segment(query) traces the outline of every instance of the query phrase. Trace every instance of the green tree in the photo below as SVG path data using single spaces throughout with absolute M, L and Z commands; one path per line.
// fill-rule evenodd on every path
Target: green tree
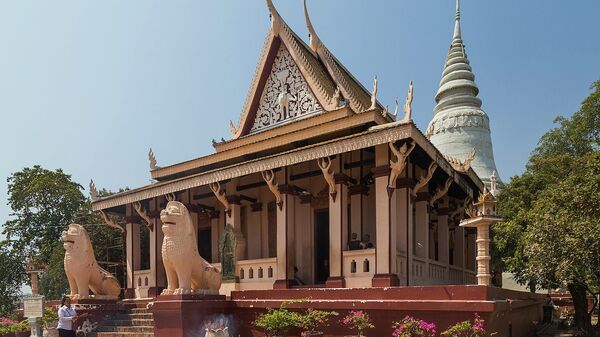
M 58 242 L 53 245 L 51 256 L 44 272 L 40 278 L 40 293 L 44 295 L 47 300 L 60 300 L 63 295 L 68 294 L 69 284 L 64 269 L 64 259 L 65 251 L 61 242 Z
M 14 218 L 7 221 L 4 226 L 3 233 L 13 242 L 13 248 L 19 251 L 23 256 L 31 256 L 41 263 L 48 263 L 56 242 L 60 239 L 61 232 L 75 219 L 85 201 L 82 191 L 82 186 L 72 181 L 70 175 L 65 174 L 62 170 L 51 171 L 36 165 L 31 168 L 26 168 L 21 171 L 13 173 L 7 180 L 8 184 L 8 203 L 14 213 L 10 215 Z
M 591 318 L 585 305 L 586 295 L 597 295 L 600 287 L 600 251 L 599 247 L 600 227 L 600 80 L 592 86 L 593 91 L 571 118 L 559 117 L 554 121 L 559 125 L 545 134 L 532 154 L 523 174 L 515 177 L 504 187 L 498 198 L 499 211 L 505 220 L 494 228 L 493 249 L 499 265 L 508 271 L 513 272 L 520 283 L 527 284 L 532 288 L 541 287 L 551 288 L 566 287 L 572 295 L 576 311 L 576 324 L 587 331 L 591 330 Z
M 14 309 L 19 297 L 21 294 L 21 285 L 26 281 L 27 277 L 25 270 L 24 257 L 18 254 L 18 252 L 12 249 L 10 242 L 6 241 L 0 241 L 0 316 L 7 316 Z
M 104 225 L 99 216 L 91 211 L 91 202 L 83 194 L 81 185 L 71 180 L 71 176 L 60 170 L 50 171 L 37 165 L 14 173 L 8 179 L 9 205 L 13 211 L 11 219 L 5 223 L 3 232 L 11 242 L 10 249 L 12 256 L 21 257 L 21 266 L 25 263 L 25 257 L 30 256 L 47 267 L 40 280 L 40 293 L 50 299 L 57 299 L 69 289 L 63 265 L 64 249 L 60 241 L 61 233 L 72 223 L 80 223 L 89 232 L 97 259 L 102 266 L 115 274 L 123 282 L 122 264 L 123 260 L 122 240 L 121 233 Z M 100 196 L 111 195 L 110 191 L 102 190 Z M 13 298 L 20 293 L 14 292 Z M 105 262 L 114 262 L 107 266 Z M 4 266 L 4 262 L 0 262 Z

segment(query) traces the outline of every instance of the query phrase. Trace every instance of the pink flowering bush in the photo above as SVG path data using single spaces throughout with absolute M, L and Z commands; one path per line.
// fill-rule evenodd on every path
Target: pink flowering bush
M 395 329 L 392 334 L 393 337 L 435 337 L 436 333 L 436 326 L 434 323 L 430 323 L 408 316 L 406 316 L 402 321 L 393 323 L 393 328 Z
M 480 318 L 481 317 L 476 313 L 473 322 L 469 321 L 465 321 L 457 323 L 441 333 L 441 336 L 448 337 L 482 337 L 491 336 L 495 333 L 488 333 L 485 329 L 484 320 Z
M 21 322 L 14 320 L 11 319 L 7 317 L 0 317 L 0 335 L 12 333 L 16 333 L 25 331 L 29 330 L 29 326 L 27 320 L 21 321 Z
M 358 311 L 350 311 L 350 313 L 341 320 L 341 324 L 346 327 L 357 332 L 357 336 L 364 336 L 363 331 L 369 328 L 373 328 L 375 327 L 367 313 L 360 310 Z

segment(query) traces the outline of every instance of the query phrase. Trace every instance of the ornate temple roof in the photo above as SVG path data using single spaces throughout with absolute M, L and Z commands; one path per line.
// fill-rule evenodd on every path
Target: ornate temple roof
M 437 104 L 434 109 L 434 116 L 429 125 L 427 132 L 432 142 L 444 155 L 460 160 L 464 160 L 470 157 L 474 149 L 475 155 L 471 165 L 475 171 L 484 181 L 489 182 L 490 177 L 496 169 L 491 140 L 488 115 L 481 109 L 482 101 L 477 97 L 479 90 L 475 82 L 475 78 L 466 53 L 461 31 L 460 0 L 457 0 L 454 34 L 447 56 L 439 87 L 435 99 Z
M 158 167 L 153 151 L 149 151 L 152 184 L 106 197 L 93 199 L 93 210 L 99 210 L 120 207 L 126 204 L 203 186 L 211 183 L 352 151 L 363 149 L 399 140 L 412 139 L 424 153 L 425 157 L 430 158 L 469 195 L 483 188 L 483 184 L 470 165 L 472 158 L 457 160 L 447 157 L 427 139 L 415 125 L 410 117 L 412 97 L 412 83 L 407 98 L 406 114 L 404 119 L 394 122 L 395 118 L 388 114 L 372 93 L 362 86 L 322 42 L 314 29 L 304 1 L 304 11 L 310 38 L 308 45 L 297 36 L 281 17 L 270 0 L 266 0 L 271 16 L 271 28 L 267 36 L 244 107 L 237 124 L 231 123 L 232 136 L 230 140 L 213 141 L 215 153 L 167 166 Z M 378 91 L 375 81 L 372 92 Z
M 297 114 L 311 115 L 315 112 L 327 112 L 336 110 L 343 106 L 347 106 L 355 113 L 361 113 L 368 110 L 376 110 L 383 111 L 383 106 L 377 102 L 374 108 L 371 103 L 371 94 L 341 63 L 327 48 L 318 37 L 308 15 L 305 2 L 305 15 L 310 34 L 310 46 L 305 43 L 288 25 L 279 14 L 271 0 L 266 0 L 271 17 L 271 28 L 267 36 L 246 101 L 237 124 L 231 124 L 232 130 L 232 141 L 253 133 L 268 129 L 268 127 L 258 128 L 254 124 L 256 117 L 260 118 L 260 106 L 264 96 L 265 84 L 279 84 L 277 80 L 269 81 L 269 77 L 278 77 L 280 82 L 289 88 L 289 94 L 293 96 L 297 93 L 289 85 L 298 89 L 301 85 L 294 85 L 299 81 L 305 81 L 310 90 L 310 94 L 314 95 L 320 106 L 311 105 L 312 111 L 298 109 Z M 294 83 L 289 83 L 289 74 L 280 75 L 280 73 L 268 74 L 272 70 L 273 62 L 286 57 L 288 53 L 303 77 Z M 285 46 L 285 51 L 280 51 L 281 45 Z M 279 90 L 285 90 L 284 86 Z

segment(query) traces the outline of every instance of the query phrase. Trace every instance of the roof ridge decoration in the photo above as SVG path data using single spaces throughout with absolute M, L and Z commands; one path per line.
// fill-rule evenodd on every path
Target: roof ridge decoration
M 443 155 L 455 170 L 462 173 L 466 173 L 471 167 L 471 162 L 475 159 L 476 151 L 474 147 L 472 150 L 464 161 L 460 161 L 460 160 L 455 158 L 448 155 Z
M 318 36 L 310 19 L 307 7 L 307 0 L 304 0 L 304 8 L 306 24 L 310 34 L 310 45 L 313 52 L 320 57 L 323 62 L 336 83 L 341 87 L 342 93 L 350 102 L 350 105 L 353 110 L 357 112 L 363 112 L 369 110 L 374 106 L 368 106 L 359 100 L 355 91 L 350 85 L 344 73 L 352 80 L 357 83 L 362 90 L 371 98 L 370 93 L 364 88 L 360 82 L 353 77 L 333 55 L 328 49 Z M 383 107 L 379 103 L 375 106 L 383 111 Z

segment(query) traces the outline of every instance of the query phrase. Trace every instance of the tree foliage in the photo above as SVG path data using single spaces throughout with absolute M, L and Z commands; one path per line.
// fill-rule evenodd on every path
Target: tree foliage
M 68 293 L 69 285 L 64 269 L 64 258 L 65 252 L 61 242 L 56 242 L 53 246 L 51 256 L 45 270 L 40 279 L 40 294 L 44 295 L 47 300 L 56 300 L 61 299 L 62 296 Z
M 3 251 L 14 260 L 0 259 L 0 268 L 12 271 L 19 283 L 18 287 L 12 287 L 8 276 L 3 273 L 3 277 L 7 278 L 6 287 L 9 291 L 0 294 L 0 302 L 10 302 L 20 294 L 20 287 L 25 281 L 24 266 L 26 257 L 32 257 L 39 263 L 47 265 L 46 269 L 40 279 L 40 293 L 48 299 L 58 299 L 69 289 L 63 265 L 64 249 L 60 238 L 62 232 L 72 223 L 78 223 L 84 226 L 90 235 L 97 260 L 103 267 L 107 267 L 104 262 L 115 262 L 108 269 L 123 282 L 122 263 L 124 257 L 121 233 L 104 225 L 98 214 L 92 213 L 90 200 L 83 196 L 81 185 L 71 180 L 71 176 L 60 170 L 51 171 L 37 165 L 14 173 L 8 179 L 9 205 L 12 209 L 11 219 L 5 223 L 3 232 L 11 243 Z M 111 195 L 110 191 L 103 190 L 98 193 L 102 196 Z
M 7 316 L 15 306 L 21 293 L 20 287 L 27 280 L 27 275 L 25 272 L 24 257 L 18 254 L 18 252 L 13 249 L 8 241 L 0 241 L 0 316 Z
M 85 199 L 81 191 L 82 186 L 72 181 L 70 175 L 65 174 L 62 170 L 51 171 L 38 166 L 34 166 L 14 173 L 7 179 L 9 196 L 8 203 L 13 212 L 10 216 L 15 217 L 5 223 L 3 232 L 13 243 L 13 248 L 20 251 L 24 256 L 31 256 L 41 263 L 48 263 L 54 245 L 60 238 L 62 230 L 75 220 L 76 216 L 80 211 Z
M 498 197 L 499 211 L 505 220 L 494 228 L 493 246 L 500 265 L 506 270 L 514 273 L 518 282 L 535 287 L 555 288 L 566 287 L 572 294 L 576 311 L 576 324 L 587 331 L 591 330 L 591 319 L 585 303 L 586 294 L 598 295 L 600 288 L 600 80 L 592 86 L 593 92 L 582 104 L 581 109 L 570 118 L 560 117 L 554 121 L 559 125 L 545 134 L 532 154 L 523 174 L 515 177 L 505 186 Z

